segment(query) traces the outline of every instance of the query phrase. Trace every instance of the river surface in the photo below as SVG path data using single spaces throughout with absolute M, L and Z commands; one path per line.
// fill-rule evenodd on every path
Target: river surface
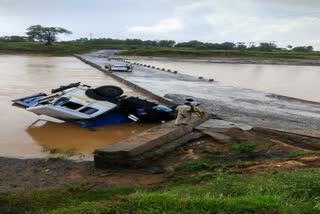
M 0 55 L 0 110 L 1 114 L 0 123 L 0 157 L 7 157 L 32 158 L 46 157 L 56 155 L 80 155 L 89 156 L 96 149 L 128 137 L 134 134 L 152 127 L 152 125 L 127 124 L 123 125 L 99 127 L 95 132 L 80 128 L 78 125 L 70 123 L 60 123 L 42 120 L 37 122 L 38 118 L 45 119 L 49 118 L 40 117 L 21 108 L 12 106 L 10 100 L 34 94 L 40 92 L 49 93 L 51 89 L 67 84 L 80 81 L 84 84 L 93 86 L 108 85 L 117 85 L 122 87 L 127 95 L 132 95 L 143 96 L 122 85 L 99 71 L 81 62 L 77 59 L 73 57 L 56 57 L 34 56 Z
M 291 97 L 320 102 L 320 86 L 319 82 L 320 78 L 320 66 L 303 66 L 281 65 L 242 64 L 210 63 L 211 62 L 195 61 L 173 60 L 167 59 L 135 59 L 131 62 L 137 62 L 167 69 L 176 70 L 181 73 L 198 77 L 202 76 L 202 77 L 215 80 L 227 85 L 236 86 L 258 90 Z

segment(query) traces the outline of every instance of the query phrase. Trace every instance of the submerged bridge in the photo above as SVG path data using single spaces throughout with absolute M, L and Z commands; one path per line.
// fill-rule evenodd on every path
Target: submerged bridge
M 117 51 L 106 50 L 75 56 L 83 61 L 99 69 L 108 75 L 143 93 L 156 100 L 165 104 L 183 103 L 186 98 L 192 98 L 200 102 L 203 109 L 207 112 L 216 115 L 224 120 L 247 125 L 303 134 L 320 137 L 320 104 L 315 102 L 306 101 L 259 91 L 224 85 L 223 83 L 197 77 L 182 74 L 177 71 L 168 70 L 163 68 L 157 68 L 151 65 L 134 64 L 133 72 L 115 72 L 111 73 L 103 68 L 105 64 L 119 64 L 119 62 L 130 62 L 121 58 L 109 60 L 107 59 Z M 103 156 L 101 151 L 106 151 L 106 148 L 97 151 L 98 159 Z M 182 137 L 187 132 L 176 138 Z M 194 126 L 199 123 L 195 122 Z M 130 63 L 134 63 L 133 59 Z M 171 141 L 175 140 L 170 138 Z

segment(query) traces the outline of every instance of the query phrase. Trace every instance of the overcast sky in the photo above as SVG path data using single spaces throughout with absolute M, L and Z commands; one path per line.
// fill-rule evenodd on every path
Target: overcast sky
M 73 31 L 73 35 L 60 38 L 65 39 L 74 39 L 82 37 L 89 37 L 91 32 L 93 37 L 130 38 L 150 39 L 154 40 L 163 39 L 172 39 L 179 41 L 199 40 L 209 42 L 222 42 L 226 41 L 237 42 L 258 42 L 275 41 L 279 46 L 295 45 L 311 45 L 320 50 L 320 0 L 314 0 L 53 0 L 0 0 L 0 36 L 9 35 L 24 35 L 26 27 L 36 24 L 48 26 L 58 26 Z

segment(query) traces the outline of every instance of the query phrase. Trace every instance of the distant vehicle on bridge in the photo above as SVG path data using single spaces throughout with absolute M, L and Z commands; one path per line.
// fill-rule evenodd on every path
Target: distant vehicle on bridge
M 105 64 L 105 69 L 107 69 L 113 72 L 132 72 L 133 70 L 133 66 L 129 64 L 118 64 L 110 65 L 112 64 L 107 64 L 106 66 Z

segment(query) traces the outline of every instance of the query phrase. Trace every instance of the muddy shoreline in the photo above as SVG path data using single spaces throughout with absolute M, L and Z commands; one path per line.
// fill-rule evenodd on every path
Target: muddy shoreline
M 159 184 L 165 180 L 164 174 L 157 171 L 158 167 L 152 167 L 145 169 L 106 169 L 104 170 L 95 168 L 93 161 L 73 161 L 60 158 L 38 159 L 26 159 L 6 158 L 0 157 L 0 192 L 22 191 L 34 189 L 53 188 L 63 188 L 70 185 L 84 185 L 93 188 L 102 188 L 115 185 L 125 186 L 130 185 L 147 185 Z
M 218 168 L 227 168 L 236 173 L 257 173 L 265 171 L 293 170 L 301 168 L 309 168 L 320 167 L 320 156 L 319 152 L 320 144 L 320 138 L 312 138 L 262 129 L 255 129 L 248 131 L 244 131 L 234 128 L 226 131 L 222 134 L 226 137 L 222 139 L 207 135 L 191 141 L 183 145 L 155 160 L 146 167 L 142 168 L 122 167 L 116 168 L 96 169 L 92 161 L 74 161 L 61 158 L 37 159 L 22 159 L 6 158 L 0 157 L 0 193 L 16 191 L 25 191 L 38 189 L 57 188 L 63 188 L 74 185 L 78 185 L 85 186 L 90 189 L 94 189 L 107 188 L 111 186 L 157 186 L 167 183 L 172 173 L 182 165 L 195 161 L 205 161 L 209 163 L 215 163 Z M 254 142 L 254 148 L 251 152 L 245 153 L 236 151 L 234 145 L 243 142 Z

